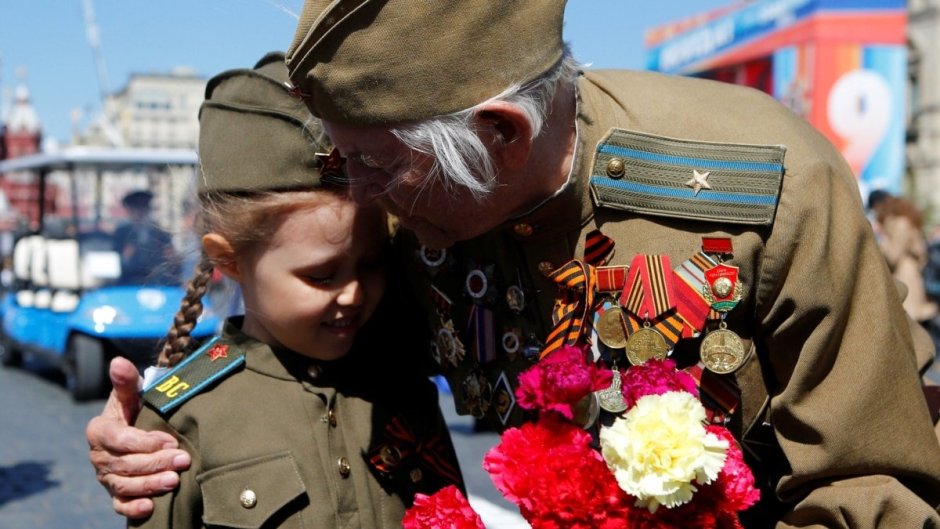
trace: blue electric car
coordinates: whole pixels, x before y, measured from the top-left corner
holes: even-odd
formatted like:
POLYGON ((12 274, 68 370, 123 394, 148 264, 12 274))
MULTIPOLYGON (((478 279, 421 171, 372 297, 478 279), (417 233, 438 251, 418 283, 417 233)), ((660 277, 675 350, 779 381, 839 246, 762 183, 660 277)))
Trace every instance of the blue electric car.
MULTIPOLYGON (((120 198, 129 191, 145 189, 155 202, 153 223, 169 234, 185 233, 181 198, 190 186, 196 165, 196 153, 186 150, 161 150, 70 148, 56 154, 40 154, 0 162, 0 175, 26 183, 17 189, 32 191, 34 203, 28 214, 27 228, 17 235, 9 261, 0 312, 0 362, 5 366, 18 366, 25 357, 37 357, 62 369, 66 387, 77 401, 105 396, 110 387, 107 370, 110 359, 121 354, 141 367, 153 363, 184 294, 183 284, 192 268, 185 269, 185 251, 166 259, 152 259, 152 274, 129 281, 122 277, 122 256, 114 244, 115 233, 124 222, 120 198)), ((220 320, 208 305, 192 334, 199 340, 218 330, 220 320)))

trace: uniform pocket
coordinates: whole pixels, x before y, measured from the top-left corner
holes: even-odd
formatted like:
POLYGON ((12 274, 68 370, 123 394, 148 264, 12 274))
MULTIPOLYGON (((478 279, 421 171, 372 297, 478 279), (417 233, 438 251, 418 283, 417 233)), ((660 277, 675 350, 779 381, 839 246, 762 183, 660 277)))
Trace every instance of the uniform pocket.
MULTIPOLYGON (((212 469, 195 477, 202 490, 204 509, 203 521, 205 525, 247 529, 259 528, 276 516, 280 527, 302 527, 299 512, 285 512, 291 509, 284 509, 294 500, 306 494, 306 488, 301 478, 297 464, 289 450, 246 460, 212 469), (293 518, 297 523, 284 522, 293 518)), ((295 510, 299 511, 306 502, 298 502, 295 510)))

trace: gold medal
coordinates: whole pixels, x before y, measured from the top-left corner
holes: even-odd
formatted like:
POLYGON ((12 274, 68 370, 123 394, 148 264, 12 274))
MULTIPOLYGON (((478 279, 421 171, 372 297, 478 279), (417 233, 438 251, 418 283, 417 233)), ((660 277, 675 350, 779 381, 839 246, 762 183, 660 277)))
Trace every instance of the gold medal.
POLYGON ((611 386, 603 390, 596 391, 595 394, 599 402, 601 408, 610 413, 619 414, 626 410, 627 407, 621 389, 621 377, 619 371, 614 363, 612 381, 611 386))
POLYGON ((707 369, 718 374, 726 374, 734 372, 743 365, 745 358, 744 346, 740 336, 726 328, 726 324, 723 320, 718 329, 708 334, 704 337, 700 346, 700 358, 707 369))
POLYGON ((626 345, 626 351, 628 359, 632 365, 641 365, 652 358, 659 360, 666 359, 669 349, 664 337, 657 331, 647 325, 637 330, 628 339, 626 345))
POLYGON ((606 346, 612 349, 621 349, 625 347, 628 341, 623 321, 622 311, 620 307, 614 306, 607 309, 598 319, 597 330, 598 336, 601 342, 606 346))

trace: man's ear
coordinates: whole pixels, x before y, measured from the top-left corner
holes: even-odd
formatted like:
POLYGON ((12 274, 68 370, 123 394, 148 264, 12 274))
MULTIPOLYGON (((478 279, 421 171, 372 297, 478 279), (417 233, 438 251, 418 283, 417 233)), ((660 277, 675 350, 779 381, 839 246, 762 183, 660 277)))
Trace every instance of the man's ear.
POLYGON ((208 257, 223 274, 236 281, 240 281, 240 271, 235 256, 234 249, 231 244, 226 238, 219 234, 209 232, 202 237, 202 243, 203 249, 208 257))
POLYGON ((501 166, 510 170, 518 170, 525 167, 532 149, 532 136, 533 130, 531 122, 519 106, 504 101, 493 101, 482 106, 476 111, 474 118, 484 140, 488 142, 494 160, 501 166))

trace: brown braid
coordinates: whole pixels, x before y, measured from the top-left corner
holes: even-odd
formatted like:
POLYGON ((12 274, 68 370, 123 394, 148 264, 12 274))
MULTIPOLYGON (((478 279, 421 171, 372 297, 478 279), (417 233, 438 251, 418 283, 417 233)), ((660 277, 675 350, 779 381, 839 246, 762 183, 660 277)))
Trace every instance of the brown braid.
POLYGON ((205 293, 215 265, 204 252, 201 257, 188 284, 179 309, 169 330, 157 362, 159 366, 170 367, 174 366, 184 359, 191 351, 192 341, 191 332, 203 310, 202 298, 205 293))

